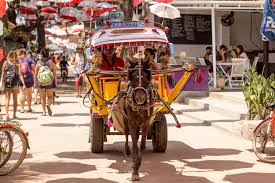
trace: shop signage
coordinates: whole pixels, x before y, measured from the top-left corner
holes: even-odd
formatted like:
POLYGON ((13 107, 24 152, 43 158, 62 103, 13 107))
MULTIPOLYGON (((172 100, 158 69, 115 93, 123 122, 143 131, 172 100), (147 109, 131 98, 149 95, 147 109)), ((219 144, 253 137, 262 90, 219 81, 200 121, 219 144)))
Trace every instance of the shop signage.
POLYGON ((144 22, 113 22, 111 25, 111 27, 141 27, 145 26, 144 22))
POLYGON ((262 21, 261 30, 262 35, 270 41, 275 41, 275 0, 265 0, 264 3, 264 10, 263 17, 262 21))
POLYGON ((124 12, 119 10, 115 11, 113 11, 109 12, 109 20, 112 22, 118 22, 123 20, 124 16, 124 12))

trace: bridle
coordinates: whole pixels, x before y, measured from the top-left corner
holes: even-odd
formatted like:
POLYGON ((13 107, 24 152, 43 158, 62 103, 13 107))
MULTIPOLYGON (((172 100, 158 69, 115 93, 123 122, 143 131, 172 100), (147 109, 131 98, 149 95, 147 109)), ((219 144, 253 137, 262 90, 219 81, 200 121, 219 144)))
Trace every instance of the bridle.
MULTIPOLYGON (((152 85, 151 81, 148 82, 150 82, 148 85, 148 87, 143 87, 142 84, 142 80, 144 76, 142 76, 142 71, 144 70, 144 66, 143 68, 141 61, 138 61, 136 66, 133 68, 128 68, 128 78, 130 81, 128 84, 127 88, 126 103, 128 105, 132 108, 133 111, 138 111, 136 112, 143 111, 148 111, 148 116, 150 116, 150 109, 154 106, 157 99, 156 91, 154 91, 152 85), (138 73, 137 77, 138 79, 138 86, 136 87, 132 86, 131 81, 134 78, 130 79, 129 78, 130 75, 131 77, 132 71, 137 71, 138 73), (143 98, 147 99, 142 102, 142 103, 136 101, 136 96, 135 96, 138 91, 141 91, 146 96, 143 98)), ((148 80, 150 80, 149 78, 151 78, 151 72, 150 75, 148 78, 148 80)))

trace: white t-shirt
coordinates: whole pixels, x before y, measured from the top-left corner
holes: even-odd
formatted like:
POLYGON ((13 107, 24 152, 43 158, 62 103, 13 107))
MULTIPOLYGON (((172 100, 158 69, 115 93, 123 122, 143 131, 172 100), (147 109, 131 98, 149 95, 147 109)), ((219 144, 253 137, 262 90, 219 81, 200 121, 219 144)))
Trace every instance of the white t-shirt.
POLYGON ((75 61, 74 70, 74 74, 80 74, 81 70, 82 71, 84 67, 84 55, 82 54, 76 53, 75 56, 75 61))

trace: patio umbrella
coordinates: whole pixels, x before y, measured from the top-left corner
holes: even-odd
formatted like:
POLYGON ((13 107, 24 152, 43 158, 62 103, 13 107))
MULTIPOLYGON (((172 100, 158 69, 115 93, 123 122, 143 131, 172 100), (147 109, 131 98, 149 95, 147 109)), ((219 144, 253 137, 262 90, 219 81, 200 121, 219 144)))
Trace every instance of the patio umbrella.
POLYGON ((79 14, 77 18, 78 21, 83 22, 87 22, 91 20, 90 17, 88 17, 87 13, 85 11, 79 10, 78 12, 79 14))
POLYGON ((78 16, 80 16, 79 10, 75 8, 69 7, 65 8, 60 9, 60 16, 61 18, 69 20, 74 22, 76 21, 78 16))
POLYGON ((91 0, 85 0, 81 2, 78 4, 78 7, 94 7, 98 4, 97 3, 91 0))
POLYGON ((36 10, 37 8, 34 2, 21 2, 20 4, 19 2, 19 7, 24 7, 25 8, 32 9, 36 10))
POLYGON ((42 13, 49 14, 54 14, 58 13, 57 9, 50 7, 43 7, 45 8, 41 8, 40 13, 41 13, 44 14, 42 13))
POLYGON ((19 12, 22 14, 26 15, 35 14, 36 13, 36 9, 34 9, 22 6, 23 7, 19 7, 19 12))
POLYGON ((34 5, 43 7, 50 6, 51 6, 51 3, 49 1, 41 0, 37 0, 33 2, 36 4, 34 5))
POLYGON ((156 2, 161 3, 170 3, 174 1, 172 0, 155 0, 156 2))
POLYGON ((113 5, 110 4, 105 2, 100 2, 102 3, 98 3, 96 6, 96 7, 101 8, 113 8, 113 5))
POLYGON ((159 4, 155 4, 151 6, 150 5, 150 9, 151 13, 152 13, 158 16, 163 18, 172 19, 178 18, 182 15, 180 15, 180 11, 175 7, 170 4, 162 3, 157 3, 159 4))

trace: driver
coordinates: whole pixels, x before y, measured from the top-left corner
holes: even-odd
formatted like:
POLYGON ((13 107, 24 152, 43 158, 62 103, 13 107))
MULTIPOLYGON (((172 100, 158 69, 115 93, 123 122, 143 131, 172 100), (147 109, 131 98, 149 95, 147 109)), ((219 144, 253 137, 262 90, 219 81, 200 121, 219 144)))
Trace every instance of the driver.
POLYGON ((115 53, 114 52, 114 48, 113 46, 109 46, 109 47, 104 48, 102 56, 103 58, 101 62, 100 68, 103 70, 118 71, 123 69, 124 67, 124 63, 123 59, 117 57, 115 53))

